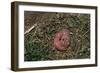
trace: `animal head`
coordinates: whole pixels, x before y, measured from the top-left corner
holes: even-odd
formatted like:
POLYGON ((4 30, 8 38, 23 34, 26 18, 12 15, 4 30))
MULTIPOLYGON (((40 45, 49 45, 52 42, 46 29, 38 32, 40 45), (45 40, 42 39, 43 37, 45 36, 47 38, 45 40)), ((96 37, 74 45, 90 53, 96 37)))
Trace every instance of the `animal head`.
POLYGON ((70 31, 68 29, 64 29, 60 31, 55 34, 54 43, 55 50, 56 49, 62 51, 67 49, 65 48, 68 48, 70 44, 70 31))

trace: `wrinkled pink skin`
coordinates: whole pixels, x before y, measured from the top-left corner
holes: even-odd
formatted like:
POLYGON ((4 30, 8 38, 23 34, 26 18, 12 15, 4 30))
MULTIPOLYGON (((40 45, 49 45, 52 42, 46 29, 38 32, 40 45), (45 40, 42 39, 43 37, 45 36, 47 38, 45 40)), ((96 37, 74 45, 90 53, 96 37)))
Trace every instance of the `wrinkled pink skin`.
POLYGON ((67 50, 65 49, 68 48, 70 44, 70 34, 69 30, 65 29, 63 29, 63 30, 57 33, 56 34, 54 40, 54 49, 61 51, 67 50))

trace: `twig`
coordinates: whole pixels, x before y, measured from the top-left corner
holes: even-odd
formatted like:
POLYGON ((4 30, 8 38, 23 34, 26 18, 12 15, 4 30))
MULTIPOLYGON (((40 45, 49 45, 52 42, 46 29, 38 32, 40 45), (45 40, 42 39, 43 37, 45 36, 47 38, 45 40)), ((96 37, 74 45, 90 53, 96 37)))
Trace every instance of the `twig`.
POLYGON ((85 36, 89 31, 88 29, 82 36, 85 36))
POLYGON ((28 33, 38 25, 36 24, 35 24, 31 27, 26 31, 25 31, 24 35, 28 33))

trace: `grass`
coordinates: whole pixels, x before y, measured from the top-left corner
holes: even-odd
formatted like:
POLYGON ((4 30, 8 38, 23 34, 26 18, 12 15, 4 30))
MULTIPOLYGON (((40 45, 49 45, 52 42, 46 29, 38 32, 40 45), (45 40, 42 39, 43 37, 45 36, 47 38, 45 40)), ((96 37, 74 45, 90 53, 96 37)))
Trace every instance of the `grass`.
POLYGON ((32 30, 28 33, 24 35, 24 60, 27 61, 38 61, 53 60, 70 59, 77 59, 90 58, 90 16, 89 14, 85 14, 69 13, 57 13, 37 12, 25 11, 24 16, 25 20, 24 18, 25 25, 24 23, 24 31, 26 31, 32 26, 35 24, 37 24, 37 26, 32 30), (62 51, 52 50, 55 47, 53 46, 54 38, 55 34, 62 29, 68 29, 70 31, 71 41, 70 46, 68 47, 66 51, 60 52, 62 51))

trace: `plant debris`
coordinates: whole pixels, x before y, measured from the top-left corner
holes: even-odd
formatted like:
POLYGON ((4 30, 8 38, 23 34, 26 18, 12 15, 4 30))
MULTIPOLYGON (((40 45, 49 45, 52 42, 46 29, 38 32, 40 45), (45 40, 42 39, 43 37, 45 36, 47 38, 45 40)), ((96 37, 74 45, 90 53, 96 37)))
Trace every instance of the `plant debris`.
POLYGON ((36 24, 38 24, 26 34, 24 34, 24 61, 42 61, 53 60, 76 59, 90 58, 90 14, 71 13, 67 13, 45 12, 39 12, 29 11, 25 11, 24 14, 24 32, 25 32, 30 29, 30 28, 36 24), (69 47, 63 47, 68 49, 64 51, 52 50, 54 47, 54 40, 56 33, 64 29, 68 29, 70 32, 70 43, 69 47))

